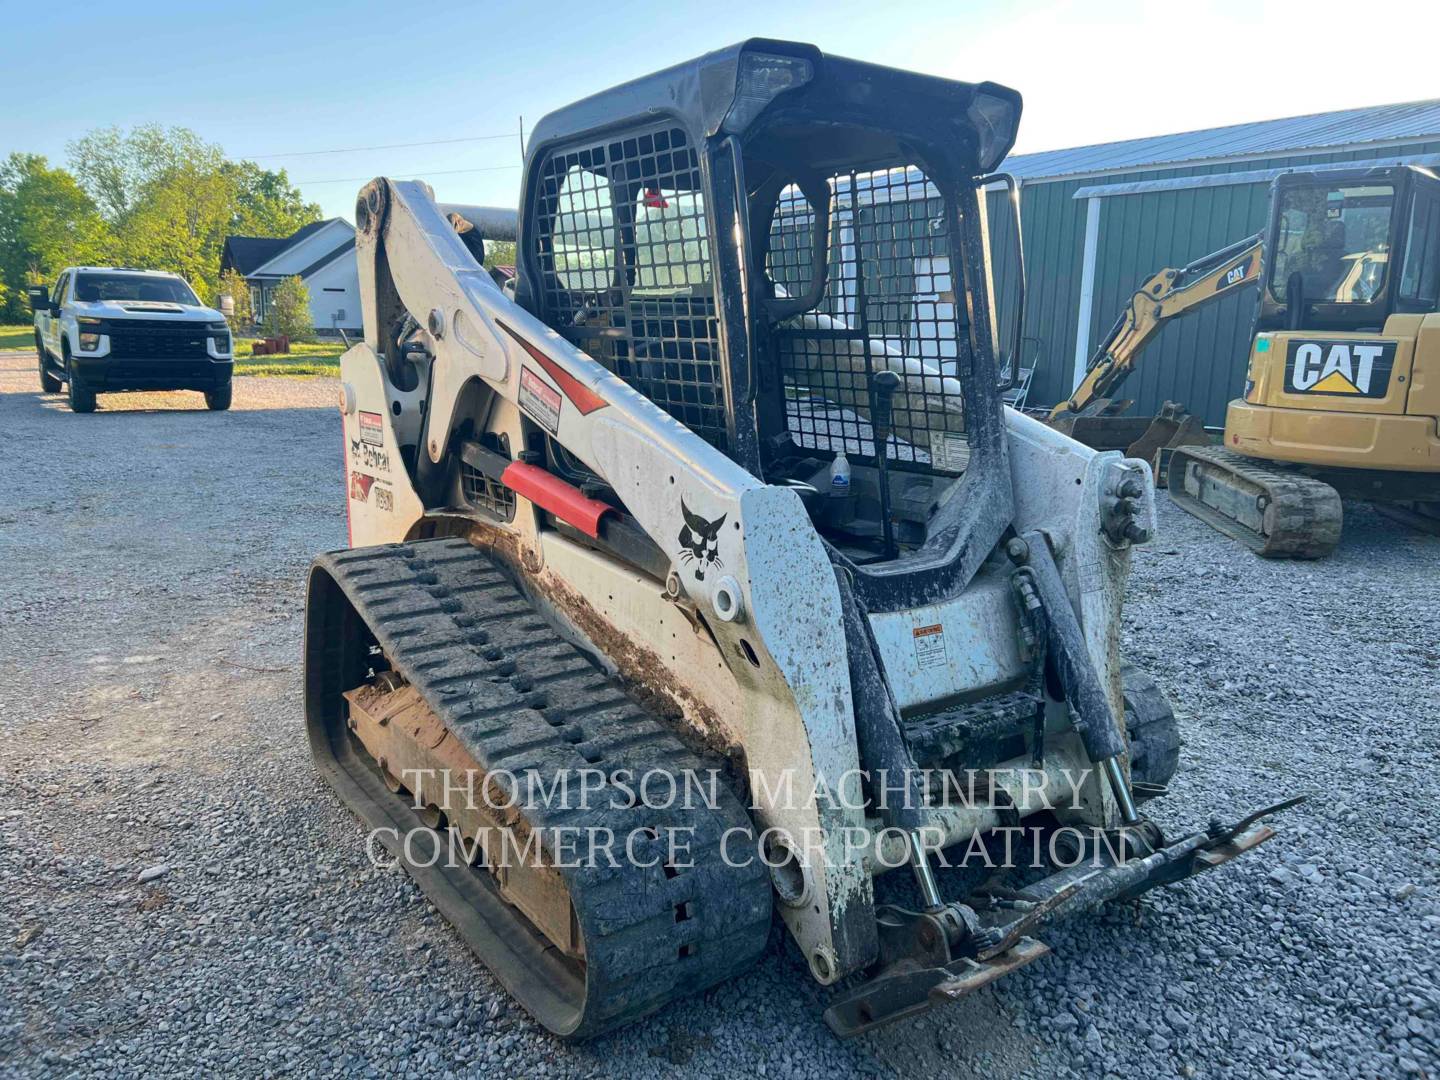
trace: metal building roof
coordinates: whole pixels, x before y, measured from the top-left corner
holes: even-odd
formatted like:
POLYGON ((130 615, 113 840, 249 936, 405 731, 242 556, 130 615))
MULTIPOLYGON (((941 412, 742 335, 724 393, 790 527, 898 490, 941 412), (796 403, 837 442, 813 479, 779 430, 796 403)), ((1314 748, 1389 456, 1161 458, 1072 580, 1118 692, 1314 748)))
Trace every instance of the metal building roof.
POLYGON ((1270 120, 1086 146, 1010 156, 1000 167, 1022 179, 1031 181, 1077 175, 1100 174, 1149 167, 1181 166, 1214 159, 1237 158, 1415 139, 1440 138, 1440 98, 1270 120))

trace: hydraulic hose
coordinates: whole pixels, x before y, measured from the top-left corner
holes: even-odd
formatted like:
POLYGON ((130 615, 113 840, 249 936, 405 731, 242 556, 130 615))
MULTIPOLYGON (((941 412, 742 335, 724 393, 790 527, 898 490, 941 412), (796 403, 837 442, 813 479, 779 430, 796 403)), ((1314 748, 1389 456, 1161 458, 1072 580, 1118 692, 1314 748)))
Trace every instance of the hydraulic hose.
POLYGON ((1089 759, 1097 764, 1125 753, 1126 743, 1089 654, 1079 623, 1045 537, 1040 532, 1029 532, 1023 538, 1028 549, 1028 561, 1035 587, 1045 611, 1048 651, 1055 664, 1063 692, 1072 714, 1072 722, 1080 735, 1089 759))

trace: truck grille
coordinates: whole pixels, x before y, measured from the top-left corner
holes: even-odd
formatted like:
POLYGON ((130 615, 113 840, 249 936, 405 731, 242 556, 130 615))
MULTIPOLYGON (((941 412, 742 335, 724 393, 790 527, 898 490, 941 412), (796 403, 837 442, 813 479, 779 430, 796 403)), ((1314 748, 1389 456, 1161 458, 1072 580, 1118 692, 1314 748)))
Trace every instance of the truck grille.
POLYGON ((107 329, 110 339, 110 357, 117 359, 202 359, 208 356, 206 345, 207 329, 206 324, 174 324, 153 319, 110 323, 107 329))

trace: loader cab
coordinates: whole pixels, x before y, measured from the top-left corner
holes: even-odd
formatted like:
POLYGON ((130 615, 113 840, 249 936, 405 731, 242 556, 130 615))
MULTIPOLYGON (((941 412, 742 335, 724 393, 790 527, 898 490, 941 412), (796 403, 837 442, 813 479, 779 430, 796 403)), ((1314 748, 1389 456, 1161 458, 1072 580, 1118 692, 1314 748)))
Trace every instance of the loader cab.
POLYGON ((516 299, 674 418, 768 484, 789 484, 800 490, 823 536, 860 565, 883 559, 876 439, 872 428, 877 373, 898 373, 884 462, 899 537, 888 561, 953 562, 954 546, 975 528, 954 510, 937 520, 940 504, 961 503, 952 488, 972 489, 970 502, 993 509, 1009 503, 989 291, 987 240, 977 181, 991 173, 1012 146, 1021 107, 1016 92, 988 83, 968 85, 821 54, 814 47, 758 39, 607 91, 546 117, 535 129, 527 164, 516 299), (842 452, 853 469, 856 497, 837 510, 824 504, 830 466, 842 452), (987 496, 1005 485, 1004 504, 987 496))
POLYGON ((1440 179, 1427 169, 1404 166, 1280 175, 1273 184, 1266 273, 1257 326, 1259 330, 1298 329, 1382 333, 1388 316, 1440 311, 1440 179))

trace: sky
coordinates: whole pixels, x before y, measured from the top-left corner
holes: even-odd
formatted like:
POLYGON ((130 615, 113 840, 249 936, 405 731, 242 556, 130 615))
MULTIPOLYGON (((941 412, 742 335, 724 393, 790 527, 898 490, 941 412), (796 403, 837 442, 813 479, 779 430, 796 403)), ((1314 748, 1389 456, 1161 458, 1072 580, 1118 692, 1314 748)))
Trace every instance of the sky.
POLYGON ((995 80, 1020 90, 1026 101, 1016 152, 1051 149, 1359 106, 1440 97, 1432 44, 1440 38, 1440 4, 1436 0, 1152 2, 1042 2, 734 0, 693 4, 647 0, 370 3, 363 0, 248 0, 224 5, 166 0, 45 5, 0 0, 0 156, 27 150, 64 162, 67 143, 95 126, 186 125, 233 156, 281 169, 327 214, 353 220, 354 194, 373 175, 427 178, 442 201, 514 206, 518 198, 521 121, 528 131, 544 113, 601 89, 747 37, 766 36, 811 42, 828 52, 967 81, 995 80))

